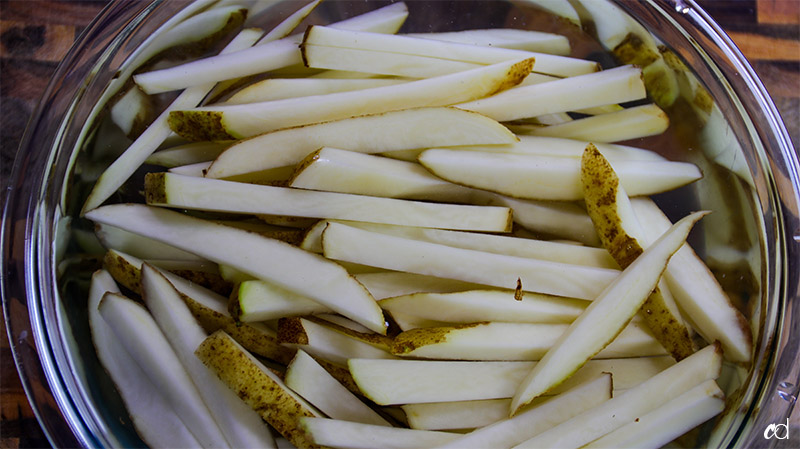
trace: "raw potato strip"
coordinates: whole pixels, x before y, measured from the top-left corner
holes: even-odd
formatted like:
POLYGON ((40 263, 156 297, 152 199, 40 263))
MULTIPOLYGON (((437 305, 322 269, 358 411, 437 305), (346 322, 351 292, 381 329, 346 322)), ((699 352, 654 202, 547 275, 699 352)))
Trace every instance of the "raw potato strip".
POLYGON ((508 416, 507 412, 510 399, 491 399, 485 400, 445 402, 400 405, 400 407, 406 415, 409 427, 413 429, 424 430, 446 430, 477 429, 494 423, 508 416))
POLYGON ((299 427, 299 419, 304 416, 313 417, 319 415, 303 399, 289 389, 280 378, 256 359, 224 332, 218 331, 206 338, 195 352, 198 358, 218 375, 221 380, 252 408, 257 411, 262 418, 298 448, 320 448, 309 440, 308 435, 299 427))
POLYGON ((162 393, 153 384, 127 351, 100 314, 98 306, 105 292, 119 293, 119 289, 107 271, 99 270, 93 274, 90 287, 88 303, 88 314, 92 340, 99 360, 112 379, 138 433, 145 443, 153 447, 196 447, 200 445, 162 393))
POLYGON ((568 55, 571 51, 569 40, 563 35, 536 31, 505 28, 496 29, 478 29, 449 32, 411 33, 405 35, 410 37, 459 43, 530 51, 559 55, 568 55))
POLYGON ((206 260, 190 251, 184 251, 173 246, 168 243, 164 243, 151 238, 127 231, 118 227, 107 225, 100 223, 95 223, 95 232, 98 238, 105 248, 115 250, 129 254, 141 259, 163 259, 193 261, 202 261, 206 260))
POLYGON ((295 357, 287 367, 284 381, 287 386, 300 395, 328 416, 334 419, 383 426, 392 426, 387 421, 365 404, 334 378, 310 356, 302 351, 298 351, 295 357))
MULTIPOLYGON (((537 362, 521 362, 451 361, 351 359, 348 364, 352 376, 364 395, 380 405, 466 401, 510 398, 525 375, 535 366, 537 362)), ((633 387, 675 364, 669 356, 656 357, 591 360, 568 381, 555 391, 564 391, 571 385, 575 385, 594 378, 603 372, 609 372, 613 375, 615 388, 623 390, 633 387)))
MULTIPOLYGON (((592 142, 577 140, 551 137, 531 136, 521 135, 518 142, 504 145, 487 145, 452 147, 451 149, 520 154, 548 156, 559 156, 581 158, 587 145, 592 142)), ((664 157, 653 151, 624 145, 595 143, 595 147, 611 162, 618 160, 645 161, 667 161, 664 157)))
POLYGON ((165 242, 169 242, 174 246, 195 251, 200 255, 221 264, 229 265, 255 277, 273 281, 277 284, 318 301, 378 333, 385 334, 386 330, 382 311, 367 290, 357 282, 339 265, 281 241, 265 238, 257 234, 191 217, 175 212, 143 205, 122 204, 103 207, 87 214, 87 218, 97 222, 109 224, 165 242))
MULTIPOLYGON (((224 55, 219 55, 194 61, 174 67, 135 75, 134 81, 147 93, 154 94, 206 83, 214 83, 234 78, 239 78, 302 63, 298 46, 302 35, 294 35, 246 50, 224 55)), ((341 27, 378 32, 396 32, 408 16, 406 5, 401 2, 330 25, 332 27, 341 27)))
POLYGON ((574 203, 515 199, 507 196, 486 192, 486 197, 478 203, 510 207, 513 211, 513 221, 529 230, 583 243, 590 246, 600 246, 600 242, 593 224, 585 210, 574 203))
MULTIPOLYGON (((624 66, 616 68, 535 85, 516 87, 489 97, 457 105, 461 109, 477 112, 499 121, 509 121, 539 116, 637 100, 645 98, 647 94, 641 76, 641 70, 634 66, 624 66)), ((535 68, 540 63, 538 59, 535 68)))
POLYGON ((396 357, 372 343, 337 331, 327 326, 302 318, 280 318, 278 325, 278 338, 281 343, 290 347, 303 350, 310 354, 338 365, 345 366, 350 358, 392 359, 396 357))
POLYGON ((365 286, 376 299, 380 299, 419 292, 436 292, 440 293, 462 291, 483 287, 481 285, 467 282, 403 272, 356 273, 354 276, 361 284, 365 286))
MULTIPOLYGON (((455 247, 506 255, 601 268, 619 269, 619 265, 613 260, 605 249, 572 244, 510 236, 414 227, 386 225, 346 221, 336 221, 342 224, 364 230, 382 233, 399 237, 455 247)), ((322 252, 322 232, 332 220, 322 220, 308 230, 300 246, 310 251, 322 252)))
POLYGON ((361 115, 376 114, 412 108, 446 106, 484 97, 517 85, 529 74, 533 64, 533 58, 519 61, 504 62, 463 72, 396 85, 331 94, 288 99, 242 105, 225 105, 170 112, 169 125, 174 131, 190 140, 220 140, 249 137, 280 129, 348 118, 361 115))
POLYGON ((294 217, 329 218, 400 225, 496 232, 509 232, 511 227, 511 209, 500 207, 459 205, 423 202, 327 192, 312 191, 270 186, 263 186, 213 179, 184 176, 167 173, 149 173, 145 178, 145 192, 147 204, 188 209, 253 214, 287 215, 294 217))
POLYGON ((511 414, 517 413, 524 405, 562 382, 610 343, 615 341, 656 285, 672 254, 684 243, 691 228, 705 213, 700 212, 687 216, 672 227, 630 265, 587 307, 586 311, 573 322, 521 384, 512 401, 511 414))
POLYGON ((312 26, 307 30, 302 45, 314 45, 376 51, 421 56, 488 65, 506 61, 532 58, 536 59, 535 72, 563 77, 567 77, 594 72, 599 69, 596 62, 554 55, 493 47, 480 46, 417 38, 398 35, 381 35, 373 33, 336 29, 323 26, 312 26))
POLYGON ((197 388, 200 397, 208 408, 230 447, 268 447, 275 448, 274 439, 259 416, 243 402, 205 366, 194 356, 194 350, 208 336, 192 315, 180 294, 163 274, 149 264, 144 264, 142 268, 142 294, 145 304, 197 388))
POLYGON ((565 392, 530 407, 513 417, 504 419, 469 433, 438 448, 461 449, 473 448, 478 449, 491 447, 498 449, 509 448, 597 406, 610 399, 612 395, 612 375, 605 373, 598 377, 576 386, 565 392))
POLYGON ((293 13, 288 17, 282 21, 260 39, 255 45, 263 45, 285 37, 289 35, 319 4, 322 0, 314 0, 293 13))
POLYGON ((325 147, 311 154, 299 165, 288 185, 297 188, 386 197, 448 202, 469 203, 479 192, 443 180, 433 175, 417 163, 325 147))
MULTIPOLYGON (((457 325, 445 327, 412 329, 396 336, 392 347, 392 353, 406 357, 415 357, 427 359, 462 360, 543 360, 546 354, 555 350, 557 344, 567 332, 569 324, 487 322, 457 325)), ((614 340, 602 349, 590 356, 601 359, 661 355, 665 353, 662 347, 647 328, 636 323, 631 323, 615 336, 614 340)))
POLYGON ((714 380, 708 380, 656 409, 588 444, 584 448, 616 448, 625 447, 652 448, 660 448, 723 411, 725 407, 725 396, 714 380))
MULTIPOLYGON (((584 199, 581 181, 581 162, 576 158, 470 151, 463 151, 455 149, 431 149, 420 153, 419 162, 436 176, 457 184, 487 190, 521 199, 572 201, 584 199)), ((665 192, 688 184, 701 178, 702 174, 696 166, 689 163, 665 161, 628 161, 616 160, 613 164, 621 184, 630 195, 648 195, 665 192)))
POLYGON ((459 436, 453 433, 408 429, 365 424, 340 420, 321 418, 301 418, 300 422, 304 431, 311 436, 314 442, 326 447, 349 449, 413 449, 436 446, 453 440, 459 436))
MULTIPOLYGON (((147 128, 103 173, 97 181, 83 206, 82 214, 98 207, 120 188, 124 183, 167 138, 171 133, 168 123, 168 118, 173 111, 197 106, 213 87, 213 84, 200 84, 182 92, 147 128)), ((259 38, 260 31, 247 29, 242 31, 222 50, 221 55, 249 47, 259 38)))
MULTIPOLYGON (((684 316, 698 333, 707 341, 719 341, 722 345, 726 359, 738 362, 749 362, 752 356, 752 335, 747 321, 741 313, 736 309, 711 272, 690 246, 687 244, 680 248, 668 265, 664 276, 677 303, 685 313, 684 316)), ((647 234, 646 238, 651 240, 671 223, 655 203, 648 199, 631 199, 635 213, 647 234)))
POLYGON ((644 414, 659 407, 694 387, 710 379, 715 379, 719 376, 722 364, 722 350, 715 344, 707 347, 616 397, 567 421, 549 429, 533 438, 522 443, 514 448, 578 448, 635 420, 644 414))
POLYGON ((531 3, 555 16, 566 20, 578 27, 580 29, 582 25, 580 17, 572 5, 569 0, 531 0, 531 3))
POLYGON ((537 136, 556 137, 607 143, 628 140, 660 134, 666 130, 669 124, 668 116, 659 108, 655 105, 645 105, 625 109, 615 112, 574 120, 567 123, 556 125, 523 129, 516 128, 516 132, 537 136))
MULTIPOLYGON (((228 302, 227 298, 185 279, 167 272, 161 272, 181 294, 182 298, 194 316, 207 333, 213 332, 222 329, 250 351, 260 356, 286 364, 293 358, 295 350, 278 344, 276 332, 259 323, 239 323, 233 319, 227 309, 228 302)), ((141 292, 140 280, 142 261, 128 255, 111 250, 105 255, 104 264, 117 281, 136 292, 141 292)))
MULTIPOLYGON (((642 254, 647 245, 643 243, 642 236, 644 232, 636 217, 626 193, 614 169, 593 145, 589 143, 582 158, 581 178, 587 210, 592 218, 605 247, 620 265, 625 268, 642 254)), ((641 314, 662 345, 679 361, 693 353, 694 349, 689 330, 685 325, 671 295, 668 291, 660 287, 662 279, 642 305, 641 314)))
POLYGON ((594 299, 620 272, 616 270, 590 267, 501 255, 412 240, 358 229, 337 223, 331 223, 324 232, 322 238, 325 257, 389 269, 458 280, 509 289, 514 289, 521 279, 522 290, 581 299, 594 299))
POLYGON ((206 405, 201 399, 197 388, 180 362, 176 354, 154 320, 143 306, 120 294, 106 292, 97 308, 105 322, 114 333, 135 362, 142 369, 158 391, 162 392, 175 411, 204 448, 224 447, 228 444, 206 405))
POLYGON ((175 167, 168 169, 168 172, 184 176, 204 177, 207 170, 210 166, 212 162, 202 162, 191 164, 175 167))
POLYGON ((534 323, 570 323, 582 312, 589 303, 585 301, 529 293, 523 294, 521 301, 516 299, 512 290, 474 290, 465 292, 445 293, 418 293, 381 300, 377 304, 394 316, 398 312, 426 319, 455 323, 472 323, 482 321, 521 322, 534 323))
POLYGON ((170 168, 203 162, 214 161, 232 142, 195 142, 165 149, 157 151, 147 158, 145 164, 157 165, 170 168))
POLYGON ((220 155, 209 170, 207 177, 223 178, 267 169, 294 165, 302 161, 310 154, 322 147, 329 146, 345 150, 368 153, 438 146, 482 144, 503 144, 516 142, 517 138, 504 126, 481 115, 453 108, 419 108, 364 116, 276 131, 239 142, 220 155), (420 132, 409 133, 407 129, 416 129, 420 132))
POLYGON ((257 280, 248 280, 240 284, 238 290, 238 303, 239 313, 238 318, 243 322, 250 322, 265 321, 290 316, 294 316, 323 313, 330 313, 331 309, 317 302, 268 282, 257 280))
POLYGON ((271 78, 255 83, 240 90, 222 103, 227 104, 242 104, 302 97, 316 95, 321 95, 376 87, 380 87, 404 83, 408 80, 396 79, 369 78, 359 79, 325 79, 303 78, 289 78, 285 79, 271 78))

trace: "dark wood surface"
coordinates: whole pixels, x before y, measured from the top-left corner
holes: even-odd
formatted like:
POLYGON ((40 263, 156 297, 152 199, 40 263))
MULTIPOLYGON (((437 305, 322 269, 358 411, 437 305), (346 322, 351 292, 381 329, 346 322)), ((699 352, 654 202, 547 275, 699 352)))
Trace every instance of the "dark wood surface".
MULTIPOLYGON (((4 187, 26 123, 52 73, 74 40, 108 2, 101 1, 0 0, 0 187, 4 187)), ((794 142, 800 142, 800 0, 705 0, 699 2, 723 27, 751 62, 777 104, 794 142)), ((45 447, 47 443, 28 403, 15 369, 4 325, 0 339, 0 448, 45 447)))

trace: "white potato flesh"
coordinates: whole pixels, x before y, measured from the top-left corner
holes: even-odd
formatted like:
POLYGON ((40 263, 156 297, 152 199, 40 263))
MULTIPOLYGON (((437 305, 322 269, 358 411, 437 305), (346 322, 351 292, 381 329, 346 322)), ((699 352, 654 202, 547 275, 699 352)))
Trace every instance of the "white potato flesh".
POLYGON ((141 259, 163 259, 193 261, 202 261, 205 259, 189 251, 185 251, 168 244, 134 233, 130 232, 118 227, 102 224, 95 224, 95 232, 98 238, 105 248, 120 251, 141 259))
POLYGON ((294 217, 327 218, 410 226, 496 232, 509 232, 511 227, 511 210, 503 207, 462 205, 426 202, 287 188, 177 175, 170 173, 148 174, 145 181, 147 204, 197 210, 232 212, 242 214, 257 214, 284 215, 294 217))
POLYGON ((388 422, 344 387, 310 356, 302 351, 298 351, 295 357, 287 367, 284 380, 286 385, 324 413, 329 417, 341 420, 381 426, 392 426, 388 422))
POLYGON ((211 106, 171 112, 169 116, 170 127, 179 134, 192 140, 218 140, 233 138, 246 138, 280 129, 330 121, 370 114, 376 114, 412 108, 447 106, 480 98, 517 85, 529 74, 533 64, 533 59, 500 63, 452 74, 395 85, 345 92, 248 104, 211 106))
POLYGON ((463 291, 483 287, 478 284, 456 280, 403 272, 390 271, 388 272, 361 273, 353 275, 361 284, 365 286, 376 299, 382 299, 407 294, 422 292, 450 292, 463 291))
POLYGON ((288 316, 296 316, 331 312, 330 308, 308 298, 268 282, 257 280, 249 280, 241 283, 238 289, 238 300, 240 311, 239 319, 243 322, 254 322, 270 320, 288 316))
POLYGON ((691 228, 706 213, 698 212, 684 218, 666 232, 651 246, 631 263, 587 308, 569 327, 526 378, 519 388, 512 401, 511 414, 515 413, 523 406, 536 397, 562 382, 566 379, 586 361, 614 344, 625 331, 625 327, 640 308, 657 284, 671 256, 685 241, 691 228))
POLYGON ((157 390, 163 393, 182 421, 204 448, 213 448, 222 447, 228 444, 193 382, 164 335, 146 309, 134 301, 116 293, 106 293, 98 306, 100 314, 139 367, 144 371, 157 390))
POLYGON ((594 72, 598 70, 598 65, 593 61, 554 55, 493 47, 478 46, 397 35, 380 35, 373 33, 337 29, 321 26, 312 26, 304 38, 304 44, 378 51, 393 53, 433 57, 455 61, 468 62, 488 65, 504 61, 532 58, 536 59, 535 72, 551 75, 566 77, 594 72))
MULTIPOLYGON (((135 82, 146 92, 151 94, 169 91, 207 83, 212 83, 251 75, 290 66, 302 62, 298 45, 301 40, 302 35, 295 35, 234 53, 214 56, 165 69, 134 75, 135 82)), ((329 26, 334 27, 339 26, 361 30, 379 32, 394 32, 401 26, 408 14, 405 4, 400 2, 329 26)))
POLYGON ((460 108, 480 113, 499 121, 509 121, 612 104, 628 102, 645 98, 647 94, 640 69, 634 66, 623 66, 589 74, 565 78, 560 80, 527 86, 519 86, 488 97, 457 105, 460 108))
MULTIPOLYGON (((507 362, 472 361, 388 360, 367 359, 351 359, 347 364, 358 386, 366 396, 381 405, 446 402, 510 398, 519 384, 536 362, 511 361, 507 362)), ((676 363, 668 356, 591 360, 579 370, 574 377, 556 391, 562 391, 597 376, 603 372, 609 372, 613 374, 615 388, 621 390, 630 389, 676 363)))
POLYGON ((624 109, 620 111, 575 120, 563 124, 525 129, 519 129, 520 133, 538 136, 566 138, 604 143, 616 142, 651 136, 663 133, 669 125, 669 119, 663 111, 655 105, 643 105, 624 109))
POLYGON ((242 104, 308 96, 319 95, 400 84, 408 81, 399 79, 383 79, 379 78, 371 79, 326 79, 304 78, 271 78, 252 84, 242 89, 226 100, 223 104, 242 104))
POLYGON ((348 359, 355 358, 386 359, 393 359, 397 357, 365 340, 361 340, 333 329, 327 326, 302 318, 298 318, 289 326, 283 329, 284 322, 279 323, 278 335, 282 343, 288 346, 302 350, 314 356, 345 367, 348 359))
POLYGON ((515 142, 517 138, 506 128, 495 121, 480 115, 452 108, 422 108, 348 118, 335 121, 276 131, 239 142, 220 155, 209 170, 207 176, 213 178, 221 178, 296 164, 321 147, 328 146, 345 150, 368 153, 439 146, 480 144, 502 144, 515 142), (408 133, 407 129, 416 129, 420 132, 408 133))
POLYGON ((199 443, 179 417, 176 410, 150 380, 127 351, 100 314, 98 305, 106 292, 119 293, 118 287, 107 271, 97 271, 92 277, 88 303, 89 315, 89 324, 97 356, 114 383, 138 433, 145 443, 154 447, 197 447, 199 443))
POLYGON ((231 144, 228 142, 195 142, 164 149, 157 151, 147 158, 145 163, 170 168, 203 162, 208 162, 212 161, 220 155, 231 144))
MULTIPOLYGON (((457 184, 491 191, 517 198, 527 199, 571 201, 584 199, 580 176, 580 160, 573 158, 473 151, 464 151, 456 149, 431 149, 420 153, 419 162, 437 176, 457 184)), ((631 196, 648 195, 669 191, 700 179, 703 175, 693 163, 662 161, 625 161, 617 160, 612 163, 623 187, 631 196)))
POLYGON ((331 223, 324 232, 322 238, 324 255, 333 259, 359 263, 383 268, 457 280, 515 290, 519 279, 522 285, 522 290, 581 299, 593 299, 619 274, 618 270, 552 262, 451 247, 444 245, 413 240, 359 229, 337 223, 331 223), (460 264, 452 264, 457 259, 460 264))
POLYGON ((90 212, 87 217, 95 222, 106 223, 186 249, 195 251, 200 255, 221 264, 229 265, 255 277, 270 280, 284 287, 310 297, 353 319, 378 333, 385 334, 386 330, 383 315, 374 298, 339 265, 280 241, 266 238, 254 233, 183 215, 172 211, 142 205, 122 204, 107 206, 90 212))
POLYGON ((632 421, 646 413, 657 408, 694 387, 710 379, 715 379, 719 376, 722 364, 722 352, 718 345, 710 345, 616 397, 582 413, 516 446, 516 448, 571 447, 578 448, 632 421))
POLYGON ((388 449, 414 449, 424 447, 433 447, 450 441, 456 438, 457 434, 442 432, 409 429, 381 426, 324 418, 300 418, 302 428, 309 434, 315 443, 327 447, 349 449, 373 449, 377 447, 388 449))
POLYGON ((477 29, 449 32, 413 33, 406 34, 411 37, 486 46, 514 49, 560 55, 568 55, 571 50, 569 41, 564 35, 536 31, 505 28, 497 29, 477 29))

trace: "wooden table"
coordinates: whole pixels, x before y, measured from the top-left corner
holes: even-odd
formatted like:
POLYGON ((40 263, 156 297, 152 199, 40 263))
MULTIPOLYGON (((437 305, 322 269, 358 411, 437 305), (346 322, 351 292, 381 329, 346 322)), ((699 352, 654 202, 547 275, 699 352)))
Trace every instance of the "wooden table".
MULTIPOLYGON (((105 5, 107 1, 0 0, 0 120, 0 187, 5 184, 27 120, 53 72, 73 41, 105 5)), ((752 63, 774 99, 795 142, 800 142, 800 0, 700 0, 701 5, 721 24, 752 63)), ((44 447, 48 444, 34 417, 17 376, 4 327, 0 339, 0 448, 44 447)))

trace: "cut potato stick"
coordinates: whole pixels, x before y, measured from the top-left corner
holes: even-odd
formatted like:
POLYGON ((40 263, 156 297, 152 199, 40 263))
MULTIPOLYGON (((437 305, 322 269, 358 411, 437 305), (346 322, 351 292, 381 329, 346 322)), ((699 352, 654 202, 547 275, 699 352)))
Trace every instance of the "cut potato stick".
POLYGON ((170 168, 203 162, 210 162, 217 158, 231 143, 229 142, 195 142, 165 149, 157 151, 148 157, 145 162, 146 164, 157 165, 170 168))
MULTIPOLYGON (((726 358, 733 361, 742 362, 750 361, 752 354, 752 335, 746 319, 734 306, 704 262, 700 259, 688 244, 680 248, 667 267, 664 277, 677 303, 685 313, 685 317, 706 341, 720 341, 726 358)), ((646 233, 646 239, 651 240, 666 227, 670 226, 670 221, 655 203, 648 199, 632 199, 631 204, 646 233)))
MULTIPOLYGON (((580 177, 580 161, 576 158, 468 151, 452 149, 431 149, 421 153, 418 159, 421 164, 438 177, 462 185, 487 190, 517 198, 527 199, 572 201, 584 198, 580 177)), ((614 169, 619 176, 620 183, 630 195, 649 195, 674 189, 700 179, 702 175, 694 164, 668 161, 617 161, 613 162, 614 169)))
POLYGON ((277 25, 257 41, 255 45, 262 45, 286 37, 318 6, 321 0, 314 0, 293 13, 277 25))
POLYGON ((506 28, 496 29, 477 29, 449 32, 413 33, 405 34, 411 37, 475 45, 505 48, 567 56, 571 51, 569 41, 566 37, 559 34, 549 33, 537 31, 506 28))
POLYGON ((487 192, 478 204, 496 205, 510 207, 513 211, 513 220, 520 225, 529 230, 547 235, 554 236, 583 243, 590 246, 600 246, 600 242, 591 219, 584 209, 575 204, 567 202, 542 201, 517 199, 502 195, 487 192))
POLYGON ((219 331, 206 338, 196 351, 197 357, 218 375, 221 380, 252 408, 257 411, 262 418, 298 448, 316 448, 320 447, 310 442, 308 435, 299 427, 299 418, 305 416, 313 417, 319 415, 305 400, 290 390, 278 376, 268 369, 224 332, 219 331))
POLYGON ((625 425, 588 444, 584 448, 614 448, 635 446, 639 448, 659 448, 722 412, 725 406, 725 396, 714 380, 708 380, 663 405, 625 425))
POLYGON ((105 248, 117 250, 134 256, 141 259, 163 259, 193 261, 204 261, 205 259, 189 251, 185 251, 170 245, 145 236, 127 231, 121 228, 109 225, 99 223, 95 225, 95 233, 105 248))
MULTIPOLYGON (((298 44, 301 39, 301 35, 294 35, 241 51, 229 54, 209 57, 166 69, 143 73, 134 76, 135 82, 147 93, 154 94, 207 83, 211 83, 248 76, 302 63, 298 44)), ((378 32, 396 32, 405 20, 408 12, 405 4, 401 2, 330 25, 332 27, 341 27, 378 32)))
POLYGON ((300 349, 314 356, 345 367, 349 358, 391 359, 396 358, 392 354, 376 346, 373 341, 355 338, 354 336, 345 334, 304 318, 281 318, 278 325, 278 338, 281 343, 290 347, 300 349))
POLYGON ((366 153, 439 146, 481 144, 500 144, 516 142, 517 138, 508 129, 496 122, 481 115, 453 108, 420 108, 352 118, 272 132, 240 142, 231 147, 217 158, 208 173, 208 177, 223 178, 272 168, 290 166, 301 162, 311 153, 325 146, 366 153), (407 133, 410 128, 419 129, 420 133, 407 133))
POLYGON ((618 341, 618 336, 638 310, 656 285, 672 254, 684 243, 691 228, 705 213, 700 212, 689 215, 672 227, 630 265, 605 289, 569 327, 526 378, 520 386, 512 401, 511 414, 515 414, 530 401, 565 380, 586 361, 605 348, 608 343, 618 341))
POLYGON ((335 379, 309 355, 302 351, 298 351, 295 357, 287 367, 285 378, 286 385, 328 416, 334 419, 381 426, 390 426, 392 425, 360 400, 335 379))
MULTIPOLYGON (((342 224, 361 229, 409 239, 486 252, 571 264, 602 268, 618 269, 618 265, 605 249, 588 247, 579 245, 499 235, 414 227, 386 225, 348 221, 336 221, 342 224)), ((321 237, 330 220, 322 220, 308 230, 301 244, 301 248, 322 253, 321 237)))
MULTIPOLYGON (((475 150, 487 152, 495 152, 547 156, 557 156, 581 158, 586 147, 590 142, 577 140, 551 137, 531 136, 521 135, 518 142, 504 145, 488 145, 455 147, 449 148, 455 150, 475 150)), ((667 161, 664 157, 653 151, 624 145, 595 143, 594 145, 606 159, 613 162, 619 160, 644 161, 667 161)))
POLYGON ((666 130, 669 124, 669 120, 666 114, 661 109, 654 105, 645 105, 625 109, 615 112, 580 119, 557 125, 524 129, 517 127, 511 127, 515 132, 538 136, 565 138, 605 143, 629 140, 660 134, 666 130))
MULTIPOLYGON (((348 365, 353 378, 364 395, 380 405, 447 402, 510 398, 519 384, 536 362, 514 362, 403 360, 350 359, 348 365)), ((589 361, 566 383, 555 391, 566 391, 569 387, 594 378, 603 372, 608 372, 613 374, 615 388, 623 390, 633 387, 675 364, 674 360, 668 356, 596 360, 589 361)))
POLYGON ((514 417, 504 419, 469 433, 440 447, 445 448, 473 448, 478 449, 486 447, 501 448, 510 448, 542 432, 597 406, 610 399, 612 394, 612 375, 604 373, 594 378, 578 385, 561 394, 531 406, 514 417))
POLYGON ((619 274, 617 270, 551 262, 452 247, 439 244, 417 241, 359 229, 337 223, 330 223, 324 232, 322 238, 324 253, 326 257, 389 269, 452 279, 509 289, 514 289, 520 281, 522 290, 581 299, 592 299, 619 274), (452 264, 457 259, 460 264, 452 264))
POLYGON ((91 212, 87 217, 97 222, 109 224, 183 248, 195 250, 201 255, 220 264, 229 265, 255 277, 270 280, 281 286, 305 295, 326 305, 379 333, 385 334, 385 322, 381 311, 368 291, 351 277, 339 265, 280 241, 266 238, 257 234, 187 216, 171 211, 142 205, 123 204, 108 206, 91 212), (309 275, 316 281, 309 283, 309 275), (279 265, 273 262, 280 259, 279 265))
POLYGON ((411 273, 393 271, 389 272, 365 273, 353 275, 356 279, 369 290, 375 299, 381 299, 419 292, 432 292, 441 293, 463 291, 483 287, 479 284, 411 273))
POLYGON ((141 272, 142 296, 148 309, 197 388, 200 397, 210 411, 212 416, 231 447, 276 447, 273 438, 259 416, 243 402, 206 367, 194 356, 194 350, 208 336, 197 322, 173 285, 153 266, 144 263, 141 272))
MULTIPOLYGON (((646 97, 647 93, 642 80, 641 70, 634 66, 624 66, 616 68, 535 85, 516 87, 489 97, 457 105, 461 109, 477 112, 499 121, 509 121, 612 104, 638 100, 646 97)), ((538 60, 534 67, 538 67, 538 60)))
POLYGON ((511 210, 501 207, 460 205, 420 202, 396 199, 304 190, 270 186, 263 186, 213 179, 184 176, 167 173, 149 173, 145 179, 145 196, 148 204, 198 210, 235 212, 233 213, 287 215, 295 217, 328 218, 412 226, 500 232, 509 232, 511 225, 511 210))
MULTIPOLYGON (((597 229, 604 246, 620 265, 625 268, 643 253, 645 244, 641 243, 644 232, 641 228, 620 179, 611 165, 592 144, 588 144, 582 159, 581 177, 587 210, 597 229)), ((664 280, 660 281, 642 305, 642 315, 662 345, 679 361, 695 352, 689 330, 684 323, 677 306, 668 291, 661 288, 664 280)))
POLYGON ((331 419, 321 418, 300 418, 301 425, 305 432, 309 434, 315 443, 327 447, 347 449, 373 449, 377 447, 388 449, 412 449, 436 446, 453 440, 459 436, 454 433, 397 428, 331 419))
POLYGON ((233 138, 244 138, 280 129, 370 114, 375 114, 412 108, 445 106, 481 98, 517 85, 529 74, 533 64, 532 58, 519 61, 505 62, 453 74, 396 85, 353 91, 241 105, 226 105, 171 112, 169 120, 171 129, 190 140, 223 140, 233 138))
POLYGON ((449 201, 462 203, 469 202, 479 193, 474 190, 445 181, 433 175, 417 163, 409 162, 332 148, 324 147, 309 155, 298 167, 289 183, 290 187, 393 198, 416 199, 432 201, 449 201))
POLYGON ((239 284, 237 301, 240 312, 238 318, 243 322, 250 322, 265 321, 290 316, 296 316, 331 312, 331 309, 317 302, 268 282, 256 280, 249 280, 239 284))
POLYGON ((207 171, 211 164, 210 160, 207 162, 201 162, 169 168, 168 172, 184 176, 204 177, 207 171))
POLYGON ((581 19, 575 8, 569 0, 531 0, 531 3, 557 17, 563 19, 576 26, 580 29, 582 25, 581 23, 581 19))
POLYGON ((393 316, 398 312, 426 319, 454 323, 472 323, 482 321, 522 322, 533 323, 570 323, 589 305, 586 301, 528 293, 524 294, 520 300, 515 299, 513 290, 473 290, 453 293, 418 293, 381 300, 377 303, 393 316))
POLYGON ((117 293, 106 293, 98 306, 100 314, 138 366, 141 367, 158 391, 162 392, 181 419, 204 448, 216 448, 228 444, 206 405, 200 398, 199 392, 164 335, 154 320, 143 306, 117 293))
POLYGON ((536 72, 563 77, 573 76, 598 71, 596 62, 541 53, 456 43, 396 35, 381 35, 374 33, 335 29, 323 26, 311 26, 304 36, 303 45, 314 45, 365 50, 439 58, 448 60, 475 63, 487 65, 512 60, 536 58, 536 72))
POLYGON ((137 86, 133 86, 111 106, 109 111, 111 119, 127 137, 134 138, 143 131, 146 126, 152 119, 153 109, 153 105, 150 99, 137 86))
POLYGON ((484 400, 412 404, 401 405, 401 408, 406 415, 410 428, 421 430, 448 430, 475 429, 489 425, 508 417, 508 408, 510 399, 490 399, 484 400))
POLYGON ((199 443, 181 420, 174 407, 168 402, 163 393, 159 391, 130 355, 100 314, 98 305, 106 292, 119 293, 118 287, 107 271, 98 270, 92 277, 88 300, 89 322, 92 339, 99 360, 113 381, 137 432, 144 442, 153 447, 198 447, 199 443))
MULTIPOLYGON (((83 206, 82 214, 99 206, 109 198, 146 160, 165 140, 171 133, 168 123, 168 118, 173 110, 196 107, 213 87, 213 84, 200 84, 181 93, 147 128, 103 173, 97 181, 83 206)), ((246 29, 241 32, 222 50, 221 54, 231 53, 251 46, 261 33, 251 29, 246 29)))
POLYGON ((633 421, 648 412, 655 409, 694 387, 710 379, 716 379, 720 373, 722 361, 722 352, 718 345, 714 344, 703 349, 618 396, 607 401, 539 434, 535 437, 520 444, 515 448, 540 448, 545 447, 578 448, 633 421))
MULTIPOLYGON (((250 351, 260 356, 274 360, 284 364, 289 362, 293 356, 295 351, 279 344, 276 332, 259 323, 240 323, 233 319, 227 309, 228 299, 197 284, 163 270, 162 273, 181 294, 184 301, 201 326, 209 333, 222 329, 250 351)), ((111 250, 106 255, 104 259, 105 266, 117 281, 136 292, 141 292, 140 281, 142 261, 131 256, 111 250)))
POLYGON ((302 97, 316 95, 320 95, 400 84, 408 80, 379 78, 349 79, 289 78, 285 79, 271 78, 250 85, 242 89, 222 103, 227 104, 242 104, 302 97))
MULTIPOLYGON (((543 357, 549 352, 553 351, 558 341, 562 340, 570 325, 564 324, 533 323, 481 322, 436 328, 421 328, 403 332, 396 336, 392 346, 392 353, 400 356, 430 359, 461 360, 539 360, 546 361, 543 357)), ((642 326, 637 323, 629 323, 605 348, 589 356, 602 359, 611 358, 652 356, 665 354, 664 350, 646 326, 642 326)))

